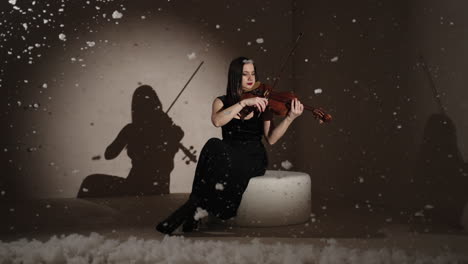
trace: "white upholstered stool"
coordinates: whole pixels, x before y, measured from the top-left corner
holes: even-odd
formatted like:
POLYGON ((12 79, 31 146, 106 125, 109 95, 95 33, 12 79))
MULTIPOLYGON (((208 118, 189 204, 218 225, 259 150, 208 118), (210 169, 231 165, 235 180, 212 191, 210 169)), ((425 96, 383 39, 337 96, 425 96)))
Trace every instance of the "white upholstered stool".
POLYGON ((279 226, 303 223, 309 220, 311 209, 311 180, 309 175, 301 172, 287 171, 277 171, 267 170, 264 176, 255 177, 251 179, 245 192, 243 195, 241 203, 235 218, 229 221, 238 226, 279 226))

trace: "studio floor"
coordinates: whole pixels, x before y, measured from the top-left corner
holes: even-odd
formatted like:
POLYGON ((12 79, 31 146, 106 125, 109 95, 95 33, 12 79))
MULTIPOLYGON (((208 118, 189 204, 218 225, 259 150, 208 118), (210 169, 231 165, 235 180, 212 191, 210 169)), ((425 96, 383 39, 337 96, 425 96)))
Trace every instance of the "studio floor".
MULTIPOLYGON (((394 248, 409 252, 415 252, 435 257, 449 253, 464 261, 468 261, 468 233, 461 229, 415 216, 414 212, 368 206, 360 206, 322 199, 313 203, 311 218, 305 223, 279 227, 238 227, 223 223, 204 223, 199 230, 191 233, 175 233, 176 236, 183 236, 186 241, 212 241, 249 243, 254 239, 266 244, 285 243, 283 244, 324 246, 333 241, 348 249, 369 250, 378 250, 384 248, 394 248)), ((87 236, 95 232, 105 239, 125 241, 132 237, 144 240, 163 240, 168 238, 154 230, 156 224, 187 200, 188 194, 170 194, 159 196, 98 198, 88 199, 60 199, 2 202, 0 209, 1 213, 0 238, 3 246, 21 239, 28 241, 35 240, 45 242, 56 236, 67 236, 75 234, 87 236)))

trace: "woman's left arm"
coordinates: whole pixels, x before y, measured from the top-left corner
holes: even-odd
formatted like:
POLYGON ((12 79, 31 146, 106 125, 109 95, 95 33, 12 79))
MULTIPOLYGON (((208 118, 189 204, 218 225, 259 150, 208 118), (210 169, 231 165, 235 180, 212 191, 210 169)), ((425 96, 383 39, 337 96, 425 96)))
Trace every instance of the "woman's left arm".
POLYGON ((267 142, 271 145, 275 144, 285 133, 290 125, 294 120, 296 118, 302 114, 304 107, 296 97, 291 103, 291 108, 286 117, 280 122, 278 126, 275 126, 273 119, 273 114, 269 111, 264 113, 264 135, 267 142))

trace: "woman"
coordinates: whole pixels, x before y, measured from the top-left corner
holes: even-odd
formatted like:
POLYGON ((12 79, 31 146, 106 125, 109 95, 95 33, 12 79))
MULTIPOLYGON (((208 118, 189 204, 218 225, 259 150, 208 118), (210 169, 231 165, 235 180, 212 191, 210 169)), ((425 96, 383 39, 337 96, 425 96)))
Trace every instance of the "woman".
POLYGON ((277 127, 273 123, 273 115, 268 109, 268 99, 257 97, 240 100, 244 91, 250 91, 257 80, 255 65, 251 59, 240 57, 233 60, 229 66, 228 81, 226 95, 216 98, 213 103, 211 120, 215 127, 222 127, 222 140, 215 138, 208 140, 201 152, 196 170, 191 194, 188 201, 165 220, 158 224, 156 228, 159 232, 170 234, 183 223, 183 232, 192 231, 197 224, 199 216, 195 214, 197 210, 203 209, 215 216, 222 219, 228 219, 235 216, 241 201, 242 195, 247 187, 250 178, 264 174, 267 164, 266 152, 261 140, 263 135, 270 146, 278 141, 284 134, 293 120, 303 113, 303 105, 296 99, 292 101, 289 113, 277 127), (245 108, 255 111, 241 111, 245 108))

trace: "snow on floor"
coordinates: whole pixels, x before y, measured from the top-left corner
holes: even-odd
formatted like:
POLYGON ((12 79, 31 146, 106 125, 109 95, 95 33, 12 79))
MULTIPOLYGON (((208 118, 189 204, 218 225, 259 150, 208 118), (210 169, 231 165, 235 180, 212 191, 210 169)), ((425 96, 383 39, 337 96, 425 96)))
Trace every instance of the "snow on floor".
POLYGON ((177 236, 165 236, 162 240, 142 239, 131 237, 126 240, 109 239, 97 233, 92 233, 88 236, 74 234, 66 236, 54 236, 45 242, 23 239, 6 243, 0 241, 0 263, 141 263, 173 263, 177 264, 192 263, 321 263, 357 263, 361 264, 372 263, 468 263, 468 256, 461 256, 446 252, 431 256, 421 253, 394 248, 366 249, 349 248, 341 245, 334 239, 327 239, 322 245, 275 243, 264 243, 257 239, 253 239, 247 242, 231 241, 195 240, 177 236))

